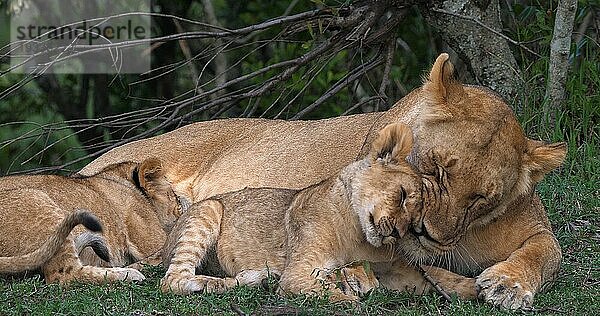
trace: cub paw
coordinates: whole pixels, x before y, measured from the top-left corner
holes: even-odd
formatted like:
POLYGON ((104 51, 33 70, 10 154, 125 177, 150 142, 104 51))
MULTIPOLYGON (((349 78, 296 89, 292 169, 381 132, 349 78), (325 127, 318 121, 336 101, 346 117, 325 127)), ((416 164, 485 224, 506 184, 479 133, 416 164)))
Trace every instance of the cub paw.
POLYGON ((107 279, 110 279, 120 281, 141 281, 145 280, 145 276, 142 273, 135 269, 129 268, 108 268, 107 275, 107 279))
POLYGON ((195 293, 221 293, 228 289, 223 279, 214 277, 196 275, 195 276, 180 278, 165 276, 161 281, 161 289, 163 293, 171 292, 180 295, 185 295, 195 293))
POLYGON ((500 263, 486 269, 477 277, 476 284, 479 298, 493 305, 502 307, 508 309, 514 310, 522 308, 528 308, 532 306, 535 290, 522 276, 516 267, 510 267, 505 264, 500 263))

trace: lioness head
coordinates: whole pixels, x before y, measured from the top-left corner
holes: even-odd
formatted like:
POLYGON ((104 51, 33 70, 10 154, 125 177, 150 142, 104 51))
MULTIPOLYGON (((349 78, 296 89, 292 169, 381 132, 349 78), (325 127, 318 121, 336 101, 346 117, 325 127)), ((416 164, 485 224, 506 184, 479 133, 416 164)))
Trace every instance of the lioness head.
POLYGON ((391 244, 404 235, 407 230, 413 216, 419 213, 421 205, 421 181, 419 176, 405 159, 412 150, 413 138, 411 129, 406 125, 399 123, 387 125, 379 134, 373 143, 369 156, 363 161, 367 166, 358 179, 354 179, 354 183, 359 183, 355 193, 356 204, 362 205, 357 210, 362 227, 368 242, 376 246, 383 244, 391 244))
POLYGON ((453 67, 445 53, 437 58, 420 92, 423 103, 415 125, 415 146, 409 158, 423 176, 423 210, 421 215, 413 224, 411 237, 403 239, 405 251, 416 258, 423 258, 452 249, 469 229, 484 225, 501 215, 509 204, 522 195, 530 193, 535 183, 541 180, 546 173, 558 167, 566 156, 566 147, 564 143, 546 144, 526 138, 512 111, 502 99, 491 91, 481 87, 463 85, 453 79, 453 67))

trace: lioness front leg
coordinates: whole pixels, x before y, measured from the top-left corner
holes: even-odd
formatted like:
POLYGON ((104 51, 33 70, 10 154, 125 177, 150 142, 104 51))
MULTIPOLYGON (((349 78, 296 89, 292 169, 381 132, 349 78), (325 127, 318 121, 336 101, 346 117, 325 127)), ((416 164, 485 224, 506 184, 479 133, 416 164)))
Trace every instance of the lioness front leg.
POLYGON ((411 265, 400 259, 390 263, 374 263, 373 268, 382 286, 391 289, 410 292, 416 294, 424 294, 429 292, 436 291, 435 285, 448 294, 455 295, 462 299, 475 299, 477 295, 475 283, 475 279, 462 276, 442 268, 431 266, 424 266, 423 269, 430 279, 428 281, 417 267, 411 265))
POLYGON ((502 306, 509 309, 515 309, 531 307, 535 294, 553 282, 558 273, 561 259, 561 251, 558 243, 552 232, 545 230, 531 237, 523 243, 522 247, 513 252, 507 260, 498 263, 484 270, 477 278, 477 285, 480 298, 492 304, 502 306))

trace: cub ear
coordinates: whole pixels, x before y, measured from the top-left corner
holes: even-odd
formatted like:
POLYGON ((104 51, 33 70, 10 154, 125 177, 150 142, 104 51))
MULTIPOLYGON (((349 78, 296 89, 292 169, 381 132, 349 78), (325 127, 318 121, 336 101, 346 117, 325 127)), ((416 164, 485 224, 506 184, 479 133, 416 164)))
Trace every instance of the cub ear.
POLYGON ((528 148, 525 154, 523 164, 524 170, 528 172, 532 183, 536 183, 542 180, 545 174, 559 167, 563 162, 566 156, 567 150, 566 143, 563 142, 550 144, 547 145, 542 142, 528 139, 528 148))
POLYGON ((457 102, 462 98, 464 93, 461 84, 454 79, 454 65, 450 62, 448 53, 442 53, 436 59, 428 76, 425 80, 423 88, 425 98, 427 98, 434 107, 426 114, 429 119, 445 120, 452 117, 452 112, 443 105, 457 102))
POLYGON ((373 141, 371 152, 371 158, 373 162, 380 162, 384 164, 392 163, 393 164, 397 164, 405 160, 411 151, 413 144, 413 137, 411 129, 407 125, 400 123, 394 123, 387 126, 380 131, 378 137, 373 141))
POLYGON ((156 158, 148 158, 141 163, 137 169, 137 176, 134 171, 134 179, 145 192, 149 193, 158 189, 164 185, 169 185, 165 177, 165 172, 163 169, 162 164, 160 160, 156 158))

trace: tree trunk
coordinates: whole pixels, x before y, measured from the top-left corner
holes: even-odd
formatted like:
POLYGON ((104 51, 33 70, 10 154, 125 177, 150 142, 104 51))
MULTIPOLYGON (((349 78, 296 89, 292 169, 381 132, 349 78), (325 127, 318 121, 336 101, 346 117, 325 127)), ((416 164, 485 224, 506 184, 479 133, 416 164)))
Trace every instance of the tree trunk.
POLYGON ((544 113, 549 120, 550 124, 554 125, 556 112, 560 109, 565 97, 566 79, 569 67, 569 57, 574 20, 577 7, 577 0, 563 0, 559 2, 556 14, 552 41, 551 46, 548 76, 548 83, 545 96, 544 113))
POLYGON ((478 1, 460 0, 438 1, 429 2, 422 10, 428 23, 437 30, 442 37, 466 64, 480 85, 486 86, 501 95, 517 112, 521 112, 521 106, 517 100, 520 74, 516 61, 508 45, 506 38, 501 35, 502 27, 500 16, 499 0, 478 1))

